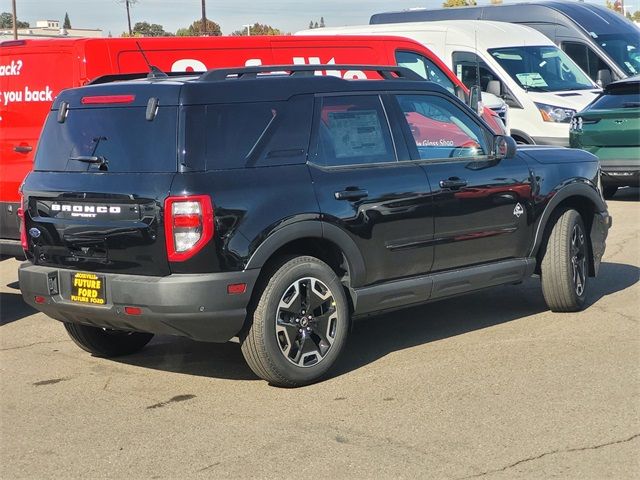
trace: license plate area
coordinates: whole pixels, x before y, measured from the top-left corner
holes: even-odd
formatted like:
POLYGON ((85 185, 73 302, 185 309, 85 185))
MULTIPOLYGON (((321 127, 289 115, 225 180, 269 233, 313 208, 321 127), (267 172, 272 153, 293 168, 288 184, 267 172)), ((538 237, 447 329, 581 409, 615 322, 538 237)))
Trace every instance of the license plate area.
POLYGON ((101 306, 106 304, 106 280, 105 276, 92 273, 78 272, 72 272, 71 278, 70 300, 75 303, 88 305, 101 306))

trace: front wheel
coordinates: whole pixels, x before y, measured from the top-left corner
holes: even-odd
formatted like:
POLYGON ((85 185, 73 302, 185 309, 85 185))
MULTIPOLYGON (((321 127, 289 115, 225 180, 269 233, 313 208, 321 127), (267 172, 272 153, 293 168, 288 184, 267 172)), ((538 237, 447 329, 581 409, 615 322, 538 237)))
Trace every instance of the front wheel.
POLYGON ((65 322, 64 325, 68 334, 75 343, 84 350, 97 356, 106 357, 112 357, 130 354, 134 353, 140 350, 153 338, 153 334, 140 332, 131 332, 102 328, 79 324, 65 322))
POLYGON ((588 242, 582 218, 576 210, 568 209, 558 217, 550 233, 541 266, 541 278, 543 295, 548 306, 553 312, 566 312, 579 311, 584 307, 588 274, 588 242))
POLYGON ((242 353, 249 366, 255 374, 276 386, 293 387, 305 385, 318 380, 332 367, 343 348, 347 337, 349 320, 349 307, 343 287, 333 270, 325 263, 314 257, 300 256, 281 263, 266 284, 261 292, 247 332, 242 336, 242 353))

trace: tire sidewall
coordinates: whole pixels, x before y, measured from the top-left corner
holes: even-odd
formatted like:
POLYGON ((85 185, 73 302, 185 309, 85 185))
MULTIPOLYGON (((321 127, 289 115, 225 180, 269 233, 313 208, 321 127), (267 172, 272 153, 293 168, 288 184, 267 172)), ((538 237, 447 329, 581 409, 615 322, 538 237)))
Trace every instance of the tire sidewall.
POLYGON ((279 375, 296 384, 303 384, 310 383, 319 379, 334 365, 345 344, 349 328, 349 307, 343 286, 328 265, 314 258, 310 260, 291 265, 296 259, 286 263, 277 271, 269 282, 260 301, 264 302, 263 315, 263 343, 272 365, 279 375), (298 367, 285 358, 278 343, 276 333, 276 316, 280 301, 286 290, 296 281, 307 277, 313 277, 323 282, 329 289, 336 303, 337 315, 338 319, 335 339, 329 351, 318 364, 308 367, 298 367))

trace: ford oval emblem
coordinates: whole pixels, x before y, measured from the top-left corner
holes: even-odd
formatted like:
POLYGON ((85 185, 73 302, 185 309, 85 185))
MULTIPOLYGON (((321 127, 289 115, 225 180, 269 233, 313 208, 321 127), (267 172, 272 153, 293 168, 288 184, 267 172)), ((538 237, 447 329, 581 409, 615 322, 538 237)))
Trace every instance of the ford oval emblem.
POLYGON ((28 230, 30 236, 34 238, 39 238, 41 234, 41 231, 37 228, 30 228, 29 231, 28 230))

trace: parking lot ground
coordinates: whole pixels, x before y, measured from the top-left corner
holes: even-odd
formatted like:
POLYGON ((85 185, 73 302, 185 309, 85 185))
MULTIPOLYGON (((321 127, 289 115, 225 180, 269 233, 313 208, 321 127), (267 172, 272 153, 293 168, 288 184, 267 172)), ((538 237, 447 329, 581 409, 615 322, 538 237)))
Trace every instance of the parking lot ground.
POLYGON ((61 324, 24 306, 17 290, 17 260, 0 261, 1 324, 0 329, 0 478, 29 478, 368 478, 505 479, 522 478, 615 479, 640 478, 640 206, 637 189, 625 190, 608 203, 614 220, 599 278, 591 283, 588 309, 581 313, 557 314, 547 311, 537 279, 369 319, 357 323, 335 375, 323 382, 300 389, 277 389, 256 378, 244 363, 238 343, 210 344, 160 336, 139 354, 111 360, 92 357, 71 343, 61 324))

